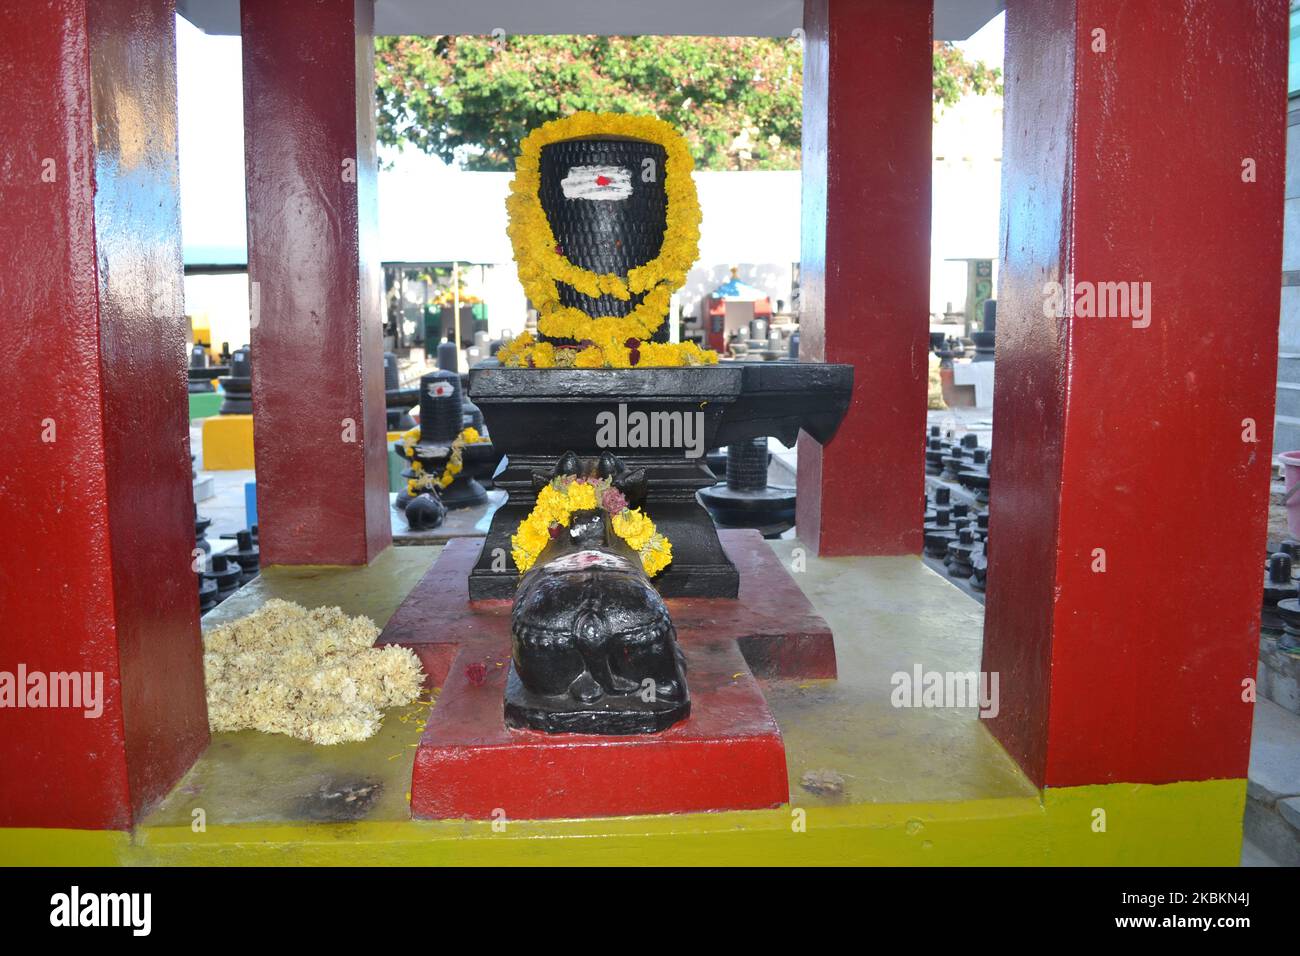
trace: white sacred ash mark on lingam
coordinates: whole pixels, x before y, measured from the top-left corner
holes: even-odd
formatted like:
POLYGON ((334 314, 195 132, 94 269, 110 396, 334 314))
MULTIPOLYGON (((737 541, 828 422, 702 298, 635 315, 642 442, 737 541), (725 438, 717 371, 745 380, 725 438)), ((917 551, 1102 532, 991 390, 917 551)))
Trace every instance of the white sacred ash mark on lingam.
POLYGON ((622 200, 632 196, 631 171, 623 167, 598 165, 596 166, 575 166, 570 168, 567 175, 561 182, 563 194, 566 199, 608 200, 622 200))

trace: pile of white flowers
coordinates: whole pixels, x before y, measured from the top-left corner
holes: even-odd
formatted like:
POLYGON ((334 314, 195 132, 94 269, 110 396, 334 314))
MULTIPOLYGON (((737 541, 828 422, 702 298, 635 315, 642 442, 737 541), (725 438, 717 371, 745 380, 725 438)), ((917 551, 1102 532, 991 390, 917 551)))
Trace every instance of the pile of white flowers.
POLYGON ((412 703, 418 695, 424 678, 418 659, 410 649, 393 645, 377 649, 372 647, 380 629, 368 617, 349 617, 336 607, 309 610, 291 602, 273 598, 250 616, 216 627, 206 636, 204 660, 210 728, 214 732, 251 729, 287 735, 321 745, 368 739, 380 729, 383 708, 412 703))

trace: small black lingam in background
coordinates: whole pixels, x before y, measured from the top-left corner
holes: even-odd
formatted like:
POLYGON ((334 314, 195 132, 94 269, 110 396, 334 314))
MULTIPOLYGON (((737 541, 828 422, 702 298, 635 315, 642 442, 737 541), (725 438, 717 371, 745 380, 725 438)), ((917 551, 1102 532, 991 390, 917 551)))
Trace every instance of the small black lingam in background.
MULTIPOLYGON (((567 527, 560 526, 518 586, 512 613, 512 659, 505 698, 505 720, 510 727, 544 731, 615 735, 650 733, 662 730, 690 715, 690 700, 685 679, 685 663, 667 607, 645 573, 639 555, 614 532, 609 511, 599 508, 574 511, 567 527)), ((608 480, 632 508, 644 503, 647 481, 643 470, 631 471, 611 452, 585 460, 568 451, 551 471, 533 474, 538 491, 560 475, 608 480)))
POLYGON ((698 492, 698 497, 719 528, 753 528, 768 538, 777 538, 795 525, 796 489, 789 486, 768 484, 769 456, 767 436, 731 442, 727 447, 725 459, 725 480, 698 492))
POLYGON ((396 444, 397 450, 409 463, 402 473, 408 484, 397 495, 395 506, 406 514, 412 531, 436 527, 446 510, 483 505, 487 499, 486 491, 475 476, 495 460, 491 443, 487 441, 464 442, 463 404, 460 377, 453 371, 439 370, 422 375, 419 390, 420 418, 418 438, 412 445, 407 437, 396 444), (450 468, 455 472, 446 485, 440 481, 450 468), (416 499, 422 499, 413 513, 409 506, 416 499))
POLYGON ((207 350, 203 345, 196 343, 190 347, 190 360, 188 378, 188 394, 195 394, 211 393, 215 391, 210 374, 205 374, 211 366, 207 350))
POLYGON ((253 410, 252 398, 251 357, 251 348, 246 345, 232 353, 229 368, 229 374, 218 379, 225 397, 218 413, 223 415, 242 414, 252 414, 253 410))
POLYGON ((406 431, 414 427, 414 422, 409 413, 409 409, 419 403, 419 388, 401 388, 397 356, 393 352, 384 351, 384 366, 386 421, 387 430, 391 432, 406 431))

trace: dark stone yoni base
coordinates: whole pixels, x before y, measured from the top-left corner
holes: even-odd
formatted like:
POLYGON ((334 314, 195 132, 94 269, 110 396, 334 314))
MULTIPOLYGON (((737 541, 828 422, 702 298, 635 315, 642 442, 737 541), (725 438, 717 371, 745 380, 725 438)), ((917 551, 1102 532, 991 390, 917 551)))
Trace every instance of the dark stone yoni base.
POLYGON ((536 503, 535 472, 548 472, 567 448, 584 457, 612 451, 631 469, 644 469, 648 483, 644 510, 673 545, 673 562, 653 580, 662 597, 737 597, 739 575, 720 544, 714 524, 695 493, 718 482, 701 452, 737 441, 770 435, 792 445, 801 429, 822 444, 832 437, 851 400, 853 366, 815 363, 726 363, 714 366, 634 369, 507 369, 490 359, 470 371, 469 394, 483 413, 497 450, 508 457, 494 484, 510 493, 508 501, 495 512, 480 558, 469 576, 470 599, 513 599, 520 577, 511 557, 511 536, 536 503), (675 415, 682 426, 690 415, 694 448, 633 446, 634 432, 616 429, 614 447, 604 448, 600 439, 609 437, 609 415, 618 420, 621 405, 628 423, 636 413, 675 415))

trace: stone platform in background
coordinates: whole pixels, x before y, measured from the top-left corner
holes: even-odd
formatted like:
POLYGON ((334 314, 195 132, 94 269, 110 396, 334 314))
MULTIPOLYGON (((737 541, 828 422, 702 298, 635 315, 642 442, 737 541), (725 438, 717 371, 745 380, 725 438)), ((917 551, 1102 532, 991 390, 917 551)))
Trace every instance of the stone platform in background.
POLYGON ((389 510, 393 543, 398 546, 411 546, 441 544, 451 539, 469 537, 481 537, 485 534, 495 512, 506 501, 507 493, 499 489, 489 489, 487 503, 475 507, 449 510, 441 524, 436 528, 420 531, 411 531, 403 515, 394 505, 397 493, 389 493, 389 510))
POLYGON ((990 413, 993 405, 994 361, 972 361, 960 360, 954 362, 952 368, 954 388, 964 395, 971 398, 970 409, 990 413))
POLYGON ((1272 864, 1285 866, 1300 866, 1300 731, 1300 718, 1269 700, 1260 698, 1255 704, 1244 827, 1245 838, 1262 852, 1272 864))
POLYGON ((478 557, 481 541, 455 539, 394 614, 377 642, 410 646, 421 658, 431 685, 443 687, 437 706, 430 717, 416 753, 411 790, 412 815, 437 819, 538 819, 766 808, 789 800, 789 780, 782 736, 759 685, 759 678, 833 678, 837 671, 831 631, 757 531, 723 531, 720 541, 741 575, 739 599, 680 598, 667 601, 687 662, 693 712, 687 720, 659 734, 622 737, 543 733, 508 729, 503 721, 503 696, 510 655, 510 601, 468 601, 468 572, 478 557))

